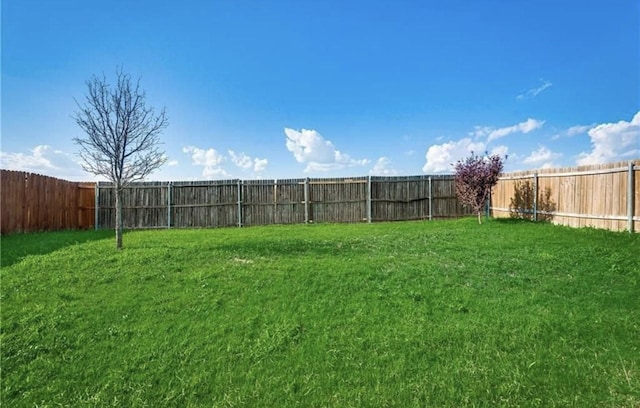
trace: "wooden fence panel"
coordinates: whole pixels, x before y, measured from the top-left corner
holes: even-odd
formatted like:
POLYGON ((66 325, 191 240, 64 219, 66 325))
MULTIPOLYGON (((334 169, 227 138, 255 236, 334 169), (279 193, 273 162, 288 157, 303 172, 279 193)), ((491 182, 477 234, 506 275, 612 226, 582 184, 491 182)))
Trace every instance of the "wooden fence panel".
POLYGON ((1 220, 1 234, 36 231, 50 231, 64 229, 74 229, 89 228, 93 226, 93 194, 95 190, 90 184, 71 182, 55 178, 31 173, 2 170, 0 178, 2 219, 1 220), (84 204, 85 197, 89 204, 84 204))
POLYGON ((237 225, 237 181, 232 179, 227 181, 217 181, 175 182, 171 184, 171 207, 172 221, 171 226, 180 228, 189 227, 217 227, 237 225))
POLYGON ((455 189, 455 178, 452 176, 437 176, 432 179, 433 189, 433 218, 447 218, 458 217, 472 214, 472 211, 462 206, 462 204, 458 201, 455 189))
POLYGON ((305 189, 305 179, 283 179, 276 180, 274 188, 276 205, 274 223, 279 224, 292 224, 305 222, 305 197, 304 193, 305 189))
MULTIPOLYGON (((158 228, 167 227, 167 191, 166 187, 167 183, 159 182, 142 182, 123 189, 122 196, 122 218, 124 228, 158 228)), ((99 228, 114 228, 116 207, 115 198, 115 190, 110 183, 99 183, 99 228)))
POLYGON ((115 225, 115 192, 113 188, 108 187, 105 183, 99 182, 97 185, 97 214, 97 229, 113 229, 115 225))
POLYGON ((371 182, 372 220, 377 221, 419 220, 430 218, 429 205, 430 196, 429 185, 429 176, 410 176, 408 177, 373 177, 371 182))
POLYGON ((337 178, 315 179, 309 180, 309 208, 310 222, 361 222, 367 220, 367 199, 368 195, 367 190, 368 179, 365 177, 358 178, 336 179, 337 178))
MULTIPOLYGON (((516 172, 502 175, 492 195, 492 214, 497 217, 514 216, 513 201, 518 186, 528 182, 532 186, 537 185, 535 211, 537 215, 545 217, 554 223, 575 227, 592 227, 620 231, 629 229, 629 216, 632 217, 631 228, 636 232, 640 223, 640 212, 638 199, 640 196, 638 176, 640 169, 640 160, 631 161, 631 173, 629 169, 629 162, 610 163, 599 165, 540 170, 539 172, 516 172), (629 184, 630 173, 632 174, 633 184, 629 184), (629 201, 629 193, 634 201, 629 201)), ((534 210, 533 202, 525 209, 532 215, 534 210)))
POLYGON ((79 191, 78 200, 78 225, 80 229, 87 229, 95 227, 95 193, 96 191, 95 184, 85 183, 78 186, 79 191))
POLYGON ((1 233, 6 234, 16 232, 24 232, 26 229, 24 224, 26 216, 26 185, 25 178, 28 177, 26 173, 2 170, 0 182, 1 228, 1 233))
POLYGON ((275 224, 276 219, 277 195, 276 193, 277 185, 275 180, 251 180, 242 182, 242 202, 243 220, 242 224, 247 226, 275 224))

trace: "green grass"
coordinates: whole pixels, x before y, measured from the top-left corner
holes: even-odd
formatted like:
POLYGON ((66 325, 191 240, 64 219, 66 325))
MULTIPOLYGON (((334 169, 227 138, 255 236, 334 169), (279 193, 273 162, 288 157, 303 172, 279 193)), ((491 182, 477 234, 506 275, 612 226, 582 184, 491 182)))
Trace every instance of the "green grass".
POLYGON ((32 407, 82 406, 217 407, 386 407, 536 406, 545 407, 640 407, 640 235, 585 229, 579 230, 529 222, 491 221, 479 227, 473 218, 454 221, 343 225, 277 226, 236 229, 135 231, 124 234, 124 251, 116 252, 110 230, 2 236, 1 301, 1 394, 3 406, 32 407))

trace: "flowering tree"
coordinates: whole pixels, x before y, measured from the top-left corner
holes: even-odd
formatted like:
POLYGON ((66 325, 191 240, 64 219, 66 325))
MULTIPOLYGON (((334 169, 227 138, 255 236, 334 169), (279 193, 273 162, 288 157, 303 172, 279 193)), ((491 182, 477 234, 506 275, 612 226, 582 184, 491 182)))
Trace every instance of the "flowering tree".
POLYGON ((464 206, 470 208, 477 213, 479 225, 481 223, 481 214, 484 206, 491 194, 491 190, 497 183, 504 166, 503 159, 498 155, 477 156, 472 152, 470 156, 464 159, 459 160, 454 166, 455 172, 455 186, 457 197, 464 206))

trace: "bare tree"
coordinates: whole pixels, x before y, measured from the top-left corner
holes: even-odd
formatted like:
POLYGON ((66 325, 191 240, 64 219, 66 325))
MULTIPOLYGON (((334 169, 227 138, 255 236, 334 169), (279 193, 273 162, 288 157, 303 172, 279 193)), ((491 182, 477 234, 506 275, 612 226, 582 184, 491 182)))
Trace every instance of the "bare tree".
POLYGON ((122 190, 132 182, 142 180, 165 163, 166 157, 158 147, 160 143, 159 136, 168 123, 164 108, 157 116, 152 108, 145 105, 146 93, 140 89, 140 80, 133 84, 130 76, 121 70, 117 70, 115 87, 108 84, 106 78, 94 76, 86 82, 88 89, 85 101, 82 105, 76 100, 79 110, 74 113, 73 118, 86 134, 83 138, 74 138, 73 141, 80 146, 80 156, 83 168, 90 173, 103 176, 112 182, 115 188, 116 212, 116 248, 121 250, 123 225, 122 210, 122 190))

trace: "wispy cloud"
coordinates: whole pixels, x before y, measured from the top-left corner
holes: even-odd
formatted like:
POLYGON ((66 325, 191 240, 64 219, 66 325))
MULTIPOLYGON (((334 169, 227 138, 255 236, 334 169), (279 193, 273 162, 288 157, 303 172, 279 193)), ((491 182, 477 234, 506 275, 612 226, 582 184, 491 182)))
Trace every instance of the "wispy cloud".
POLYGON ((557 140, 564 137, 573 137, 579 135, 585 134, 596 125, 592 124, 590 125, 576 125, 569 128, 565 130, 560 131, 551 137, 551 140, 557 140))
POLYGON ((288 128, 284 128, 287 149, 293 154, 297 162, 306 164, 305 172, 318 171, 329 171, 350 167, 367 165, 371 162, 366 159, 354 159, 348 154, 340 152, 331 141, 325 139, 321 134, 314 130, 301 129, 300 131, 288 128))
POLYGON ((569 128, 566 132, 567 136, 571 137, 582 134, 586 133, 589 130, 595 126, 591 125, 576 125, 578 126, 573 126, 569 128))
POLYGON ((541 85, 535 88, 530 89, 520 94, 515 97, 519 100, 522 100, 536 97, 537 96, 545 90, 552 86, 552 83, 546 80, 542 79, 539 81, 542 82, 541 85))
POLYGON ((521 133, 526 134, 540 128, 544 125, 545 121, 528 118, 527 120, 512 126, 497 128, 482 126, 476 126, 473 131, 468 135, 478 138, 487 137, 487 143, 514 133, 521 133))
POLYGON ((639 110, 629 122, 623 120, 616 123, 608 123, 600 124, 590 129, 588 133, 591 140, 591 151, 580 153, 577 160, 577 165, 585 165, 598 164, 640 157, 640 112, 639 110))

